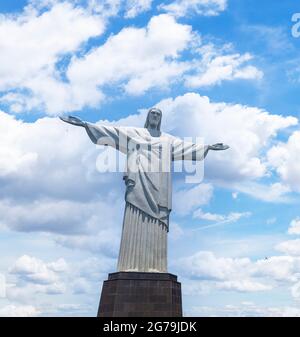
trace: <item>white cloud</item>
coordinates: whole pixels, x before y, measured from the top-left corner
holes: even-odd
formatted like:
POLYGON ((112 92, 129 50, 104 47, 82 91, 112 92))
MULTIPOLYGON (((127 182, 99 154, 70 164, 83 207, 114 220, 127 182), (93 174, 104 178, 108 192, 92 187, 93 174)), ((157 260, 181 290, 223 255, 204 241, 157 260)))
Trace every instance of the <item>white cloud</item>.
POLYGON ((76 7, 66 2, 54 4, 48 11, 40 13, 36 11, 25 12, 15 17, 3 16, 0 25, 0 46, 1 50, 0 61, 0 91, 8 92, 0 101, 10 103, 15 111, 28 110, 45 102, 47 111, 51 113, 60 109, 66 109, 77 106, 80 98, 69 85, 60 78, 60 74, 57 70, 56 65, 63 57, 78 50, 82 44, 92 37, 101 35, 104 30, 104 21, 98 16, 90 14, 80 7, 76 7), (18 89, 17 93, 8 91, 18 89), (27 92, 29 89, 29 98, 27 92))
POLYGON ((291 294, 294 299, 299 299, 300 295, 300 282, 298 282, 294 284, 291 288, 291 294))
POLYGON ((195 218, 203 220, 214 221, 224 221, 226 218, 226 216, 218 214, 215 214, 207 212, 203 212, 202 209, 197 209, 199 210, 194 211, 193 216, 195 218))
POLYGON ((34 1, 19 14, 12 16, 4 15, 0 25, 1 48, 0 63, 0 103, 7 105, 12 113, 29 112, 36 109, 51 115, 56 115, 63 112, 80 110, 86 106, 97 107, 104 101, 106 88, 114 87, 130 95, 140 95, 154 88, 167 89, 173 84, 183 81, 190 87, 218 84, 224 80, 247 79, 257 79, 261 77, 261 72, 248 62, 253 58, 248 54, 241 55, 228 50, 226 46, 218 50, 213 44, 203 45, 199 36, 189 25, 178 23, 172 15, 164 14, 152 17, 146 26, 141 28, 126 27, 110 37, 101 45, 96 45, 91 49, 88 43, 91 38, 101 36, 107 24, 108 17, 117 15, 123 8, 129 18, 151 7, 151 0, 122 2, 118 0, 110 1, 46 1, 40 2, 34 1), (189 51, 189 57, 182 57, 184 51, 189 51))
POLYGON ((19 258, 9 272, 11 273, 25 279, 28 282, 39 284, 51 284, 56 283, 59 279, 58 273, 66 271, 67 267, 66 262, 62 259, 58 259, 60 260, 50 263, 45 263, 41 260, 27 255, 23 255, 23 256, 19 258))
MULTIPOLYGON (((163 112, 163 127, 166 131, 182 137, 193 137, 202 136, 206 144, 213 144, 218 142, 222 142, 229 145, 230 149, 222 153, 209 152, 205 162, 205 178, 212 178, 221 180, 223 184, 227 184, 237 191, 241 191, 245 185, 234 186, 233 182, 236 181, 247 183, 259 178, 266 176, 268 172, 268 168, 264 159, 261 155, 262 150, 269 146, 271 140, 282 130, 298 123, 297 118, 288 116, 273 115, 264 110, 252 107, 235 104, 215 103, 210 101, 209 98, 195 93, 188 93, 182 96, 179 96, 173 99, 169 98, 163 100, 157 104, 163 112)), ((284 192, 287 192, 287 188, 276 182, 272 188, 273 199, 284 192)), ((249 188, 244 188, 245 192, 250 194, 249 188)), ((255 195, 256 186, 252 192, 255 195)), ((266 192, 271 193, 266 188, 266 192)))
POLYGON ((288 234, 294 234, 299 235, 300 233, 300 218, 296 218, 291 221, 290 226, 288 230, 288 234))
POLYGON ((126 10, 125 17, 128 18, 133 18, 140 14, 141 13, 149 10, 150 9, 151 9, 152 0, 127 0, 126 6, 126 10))
POLYGON ((216 287, 218 289, 230 291, 230 290, 234 291, 245 292, 253 292, 271 290, 272 286, 268 285, 258 282, 245 279, 247 280, 238 280, 228 281, 222 282, 217 284, 216 287))
POLYGON ((205 85, 216 85, 225 80, 246 79, 261 79, 262 73, 253 66, 248 65, 253 56, 248 55, 231 54, 226 47, 218 49, 211 44, 197 48, 201 41, 197 35, 190 26, 177 23, 170 15, 160 15, 151 18, 146 28, 124 28, 117 34, 112 36, 102 45, 83 57, 73 59, 67 71, 67 77, 73 87, 80 88, 87 94, 87 87, 93 97, 96 89, 105 85, 119 85, 130 95, 140 95, 153 88, 169 88, 171 84, 183 80, 187 86, 194 87, 205 85), (181 55, 188 48, 195 53, 196 58, 182 60, 181 55))
POLYGON ((207 225, 202 226, 192 230, 195 231, 221 226, 229 223, 234 223, 241 219, 243 217, 248 217, 252 214, 249 212, 232 212, 225 216, 223 215, 208 213, 204 213, 200 208, 193 213, 193 217, 197 219, 211 221, 216 221, 215 223, 207 225))
POLYGON ((57 119, 44 118, 32 123, 23 123, 4 113, 0 113, 0 182, 2 187, 0 193, 0 225, 18 231, 36 231, 49 232, 67 235, 76 234, 72 239, 66 240, 59 238, 61 244, 76 246, 95 251, 106 251, 114 255, 122 218, 123 192, 121 175, 98 172, 96 166, 96 156, 99 150, 89 140, 83 129, 70 128, 57 119), (109 245, 105 241, 104 237, 109 237, 109 245), (113 219, 109 214, 115 214, 113 219))
MULTIPOLYGON (((115 228, 101 229, 101 225, 100 228, 90 232, 85 235, 59 236, 54 238, 55 242, 65 247, 73 249, 78 249, 87 250, 93 253, 97 254, 101 253, 106 256, 112 257, 116 257, 118 252, 120 235, 119 231, 115 228)), ((98 219, 97 224, 104 218, 102 216, 97 218, 98 219)), ((118 224, 118 230, 121 225, 118 224)), ((94 208, 95 209, 99 210, 100 209, 94 208)))
POLYGON ((9 270, 8 276, 11 281, 6 292, 6 299, 12 303, 32 304, 37 306, 44 313, 49 312, 49 306, 48 299, 51 295, 51 306, 53 310, 52 314, 58 313, 60 309, 59 304, 53 298, 55 295, 59 300, 59 295, 63 295, 65 299, 72 295, 86 293, 92 296, 98 295, 98 287, 102 280, 107 277, 107 272, 111 270, 115 267, 115 259, 108 258, 99 254, 95 257, 83 259, 79 261, 74 261, 68 264, 61 258, 53 262, 46 262, 33 256, 29 256, 25 255, 16 260, 14 264, 9 270))
MULTIPOLYGON (((294 200, 288 195, 291 191, 290 187, 285 185, 280 182, 272 183, 268 185, 266 184, 248 181, 242 182, 231 185, 233 189, 234 188, 240 192, 247 194, 256 199, 261 200, 266 202, 283 203, 289 203, 294 200)), ((220 184, 228 188, 229 185, 223 182, 220 184)))
POLYGON ((233 304, 221 306, 196 306, 192 307, 188 314, 190 316, 206 316, 229 317, 300 317, 300 309, 297 307, 289 306, 275 307, 277 306, 272 307, 257 305, 251 302, 243 302, 239 304, 233 304))
POLYGON ((8 305, 2 308, 0 308, 0 317, 34 317, 39 315, 40 313, 40 311, 33 306, 29 305, 17 305, 19 306, 14 305, 10 304, 12 305, 8 305))
POLYGON ((52 262, 45 262, 42 260, 33 256, 24 255, 17 259, 11 268, 9 268, 9 273, 8 277, 13 281, 7 286, 6 293, 7 299, 13 303, 18 302, 24 304, 30 304, 39 303, 41 302, 36 300, 36 295, 39 294, 39 298, 42 296, 50 296, 66 294, 68 278, 73 271, 69 267, 65 260, 62 258, 52 262))
POLYGON ((121 8, 121 5, 124 0, 86 0, 88 9, 89 9, 105 18, 117 16, 118 15, 121 8))
MULTIPOLYGON (((2 103, 7 104, 14 113, 31 110, 36 108, 43 109, 50 114, 56 114, 63 111, 79 110, 85 106, 97 106, 104 98, 101 86, 116 85, 122 87, 128 94, 139 95, 154 87, 167 88, 172 83, 178 81, 183 74, 194 69, 202 69, 202 73, 186 77, 186 83, 191 86, 206 84, 216 84, 224 80, 232 80, 238 78, 256 78, 259 72, 256 68, 249 66, 244 67, 243 64, 250 59, 249 55, 236 55, 218 56, 219 52, 210 48, 202 49, 198 56, 203 61, 180 61, 180 53, 190 47, 192 41, 197 39, 190 26, 177 23, 173 17, 163 14, 151 18, 146 28, 125 28, 115 35, 111 36, 104 44, 85 53, 81 49, 81 56, 76 56, 82 45, 92 37, 101 35, 104 31, 106 14, 100 10, 107 7, 104 2, 90 1, 87 8, 65 1, 45 1, 38 6, 36 2, 26 11, 15 18, 5 17, 0 26, 0 36, 3 35, 0 60, 0 91, 4 92, 0 99, 2 103), (230 66, 230 74, 222 71, 230 66), (47 7, 45 11, 36 10, 36 8, 47 7), (72 56, 70 64, 66 58, 72 56)), ((152 5, 149 1, 141 2, 126 2, 128 10, 127 15, 132 16, 152 5)), ((121 5, 114 2, 107 4, 112 7, 110 15, 115 15, 121 5)))
POLYGON ((185 215, 189 214, 195 208, 208 203, 211 198, 213 193, 213 189, 212 185, 208 184, 200 184, 196 186, 189 189, 179 190, 174 192, 174 204, 173 209, 177 214, 181 215, 185 215))
POLYGON ((16 302, 24 304, 41 303, 41 298, 47 298, 49 296, 53 297, 54 296, 62 295, 66 296, 67 292, 67 287, 65 283, 61 282, 57 282, 49 284, 40 284, 27 282, 23 279, 22 283, 13 285, 7 289, 7 298, 10 302, 14 303, 16 302), (38 295, 40 298, 36 299, 38 295))
POLYGON ((250 259, 246 258, 239 258, 235 259, 231 258, 218 258, 211 252, 205 251, 201 251, 193 255, 180 259, 178 263, 186 268, 186 272, 190 274, 191 277, 195 277, 204 280, 227 280, 232 279, 242 272, 242 270, 248 268, 251 264, 250 259))
MULTIPOLYGON (((33 123, 23 123, 4 113, 0 113, 0 154, 1 210, 0 225, 19 231, 39 231, 57 233, 56 242, 67 247, 104 253, 108 252, 109 256, 115 256, 117 249, 123 210, 123 188, 121 176, 97 172, 95 163, 97 150, 91 143, 83 129, 68 126, 57 119, 49 118, 42 118, 33 123), (115 214, 114 220, 109 214, 115 214)), ((241 191, 268 201, 276 200, 289 191, 278 183, 265 188, 265 192, 260 193, 260 186, 252 180, 265 176, 267 168, 260 156, 261 149, 282 129, 298 122, 295 118, 272 115, 256 108, 220 103, 213 103, 206 97, 191 93, 172 99, 167 99, 157 103, 163 110, 163 129, 181 137, 203 135, 206 143, 224 142, 231 146, 230 150, 220 154, 213 152, 209 153, 206 162, 206 178, 215 180, 218 184, 241 191), (242 188, 247 181, 256 186, 251 190, 242 188), (187 118, 182 118, 182 111, 187 118)), ((207 183, 182 189, 180 184, 174 194, 174 211, 180 215, 185 215, 208 203, 213 193, 212 186, 207 183)), ((132 115, 115 123, 125 125, 143 125, 144 111, 137 115, 132 115)), ((236 221, 240 214, 232 214, 221 221, 236 221)))
MULTIPOLYGON (((81 247, 89 247, 93 251, 101 251, 101 233, 105 233, 111 237, 121 229, 116 224, 122 221, 122 202, 123 194, 121 176, 107 173, 97 172, 95 163, 98 149, 91 144, 83 129, 68 126, 57 119, 49 118, 42 118, 33 123, 22 123, 7 114, 0 112, 0 150, 1 214, 0 221, 1 225, 23 231, 36 230, 40 231, 82 235, 82 242, 75 237, 71 240, 59 239, 70 247, 79 242, 81 247), (117 219, 104 222, 99 219, 99 214, 110 220, 109 214, 115 214, 117 219), (84 236, 94 232, 94 239, 88 239, 84 236)), ((260 109, 244 106, 210 102, 208 98, 192 93, 173 99, 167 99, 157 103, 163 110, 163 130, 178 136, 203 136, 206 143, 210 144, 221 141, 230 145, 230 149, 222 153, 210 152, 205 161, 205 178, 214 179, 219 185, 252 195, 267 201, 277 200, 290 189, 279 183, 263 187, 253 181, 267 174, 267 168, 260 156, 261 151, 279 131, 297 123, 297 118, 272 115, 260 109), (183 111, 186 118, 182 118, 183 111)), ((187 189, 179 188, 174 194, 174 210, 179 214, 184 215, 209 202, 212 194, 212 187, 207 183, 187 189)), ((145 110, 139 114, 130 116, 114 123, 125 125, 142 125, 145 117, 145 110)))
POLYGON ((203 212, 202 209, 197 209, 199 210, 194 211, 193 216, 195 218, 203 220, 214 221, 222 223, 234 222, 238 221, 241 218, 245 216, 249 216, 251 213, 247 212, 242 213, 236 212, 232 212, 227 215, 215 214, 207 212, 203 212))
MULTIPOLYGON (((95 230, 99 226, 98 230, 103 230, 102 234, 106 233, 112 235, 108 229, 113 222, 110 220, 106 221, 109 225, 99 225, 104 216, 109 217, 109 211, 110 207, 103 202, 92 202, 84 203, 65 200, 42 200, 31 201, 30 205, 27 203, 14 204, 3 199, 0 208, 1 215, 0 219, 3 224, 12 229, 20 231, 33 231, 50 232, 66 234, 85 234, 95 230), (95 210, 97 210, 98 216, 97 215, 95 210)), ((82 246, 86 243, 82 236, 80 239, 82 246)), ((72 238, 76 241, 76 236, 72 238)))
POLYGON ((259 276, 266 276, 273 280, 282 281, 286 281, 295 282, 297 279, 297 274, 300 270, 300 259, 296 257, 288 256, 272 256, 267 259, 257 260, 253 265, 251 271, 254 275, 259 276))
POLYGON ((267 154, 269 163, 277 172, 285 184, 289 185, 292 190, 299 192, 300 190, 300 133, 299 131, 295 131, 289 138, 286 143, 281 142, 271 148, 267 154))
POLYGON ((168 86, 169 82, 180 76, 186 69, 187 66, 182 62, 176 61, 180 52, 187 48, 192 38, 191 28, 190 26, 177 23, 173 18, 167 15, 161 15, 151 18, 146 28, 124 28, 117 34, 110 37, 104 44, 82 58, 74 58, 71 63, 67 72, 67 76, 74 87, 81 89, 91 88, 91 95, 98 86, 122 82, 126 91, 131 94, 141 94, 151 88, 168 86))
POLYGON ((99 280, 103 278, 107 278, 107 273, 113 270, 115 270, 116 266, 116 260, 110 257, 95 255, 92 257, 90 257, 73 265, 73 270, 77 278, 83 278, 88 280, 92 282, 96 282, 97 286, 99 284, 99 280))
POLYGON ((109 17, 119 15, 124 15, 125 18, 130 19, 134 18, 142 13, 150 10, 153 0, 85 0, 87 3, 87 7, 91 10, 105 17, 109 17))
POLYGON ((227 0, 176 0, 168 4, 164 4, 159 6, 159 8, 169 13, 178 17, 188 16, 192 13, 199 15, 210 16, 214 16, 219 14, 226 9, 227 5, 227 0))
POLYGON ((205 282, 206 288, 211 290, 216 289, 220 289, 229 291, 248 292, 252 292, 270 290, 284 283, 288 285, 297 282, 300 270, 300 258, 291 256, 272 256, 266 259, 259 259, 253 262, 248 258, 217 257, 213 252, 207 251, 200 251, 192 255, 180 259, 176 262, 176 266, 180 268, 181 272, 196 282, 205 282))
POLYGON ((300 256, 300 239, 296 239, 294 240, 290 240, 284 241, 278 244, 276 247, 277 250, 283 253, 294 256, 300 256))
POLYGON ((249 54, 239 55, 241 54, 236 54, 220 55, 220 52, 215 50, 209 45, 200 49, 201 53, 201 62, 195 62, 195 74, 185 76, 185 85, 188 87, 193 88, 216 85, 224 81, 231 81, 236 79, 251 80, 258 80, 263 77, 263 73, 255 67, 247 64, 253 57, 249 54))

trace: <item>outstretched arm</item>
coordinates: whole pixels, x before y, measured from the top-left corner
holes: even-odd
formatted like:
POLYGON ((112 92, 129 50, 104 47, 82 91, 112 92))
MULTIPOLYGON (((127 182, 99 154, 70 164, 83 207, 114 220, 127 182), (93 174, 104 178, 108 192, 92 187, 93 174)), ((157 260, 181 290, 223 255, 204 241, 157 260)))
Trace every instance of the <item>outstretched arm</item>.
POLYGON ((85 127, 86 126, 86 122, 84 122, 80 119, 76 117, 70 116, 66 116, 68 117, 59 117, 61 120, 67 123, 77 126, 85 127))
POLYGON ((204 159, 210 150, 218 151, 223 150, 225 150, 229 148, 229 146, 222 143, 218 143, 213 145, 196 144, 196 143, 189 142, 176 138, 173 144, 173 148, 172 159, 175 160, 185 160, 200 161, 204 159))
POLYGON ((106 145, 114 147, 122 152, 126 153, 127 149, 127 144, 123 139, 126 135, 126 128, 115 127, 113 126, 96 125, 86 122, 85 122, 78 118, 71 116, 66 117, 60 117, 61 120, 72 125, 84 127, 86 131, 92 142, 98 145, 106 145))

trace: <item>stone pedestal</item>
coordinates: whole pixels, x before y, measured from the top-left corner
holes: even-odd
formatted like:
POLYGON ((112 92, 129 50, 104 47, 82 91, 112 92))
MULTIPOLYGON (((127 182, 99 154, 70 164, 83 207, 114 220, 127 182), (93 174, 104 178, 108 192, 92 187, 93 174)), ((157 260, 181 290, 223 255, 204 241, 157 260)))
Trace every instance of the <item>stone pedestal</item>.
POLYGON ((116 272, 108 275, 108 280, 104 281, 102 291, 98 313, 97 317, 182 317, 182 308, 181 285, 177 280, 177 276, 167 273, 131 272, 116 272))

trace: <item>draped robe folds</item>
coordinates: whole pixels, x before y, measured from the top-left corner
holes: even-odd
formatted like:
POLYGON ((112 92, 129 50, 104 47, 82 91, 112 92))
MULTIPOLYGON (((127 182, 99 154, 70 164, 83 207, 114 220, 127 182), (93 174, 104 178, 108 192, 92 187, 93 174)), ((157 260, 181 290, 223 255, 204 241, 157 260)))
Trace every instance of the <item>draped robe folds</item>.
POLYGON ((185 141, 163 132, 159 137, 152 137, 147 128, 105 126, 86 123, 85 128, 90 138, 95 144, 112 146, 126 155, 126 166, 123 179, 125 180, 126 188, 125 199, 126 203, 118 264, 118 271, 159 272, 167 272, 167 233, 169 229, 169 217, 172 207, 172 184, 171 175, 172 161, 181 160, 203 160, 208 153, 208 146, 185 141))

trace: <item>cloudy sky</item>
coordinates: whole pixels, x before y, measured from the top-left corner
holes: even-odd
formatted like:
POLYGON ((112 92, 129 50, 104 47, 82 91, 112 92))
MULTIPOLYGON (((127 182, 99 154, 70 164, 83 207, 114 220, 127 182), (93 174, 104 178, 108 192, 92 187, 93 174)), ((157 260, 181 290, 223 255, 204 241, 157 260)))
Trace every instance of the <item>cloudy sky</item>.
POLYGON ((230 150, 222 153, 209 153, 205 165, 205 178, 200 184, 186 184, 184 172, 174 174, 173 208, 169 236, 169 271, 177 275, 182 283, 184 314, 192 316, 300 316, 300 133, 299 129, 300 43, 295 13, 300 12, 300 4, 293 0, 164 0, 9 0, 0 3, 0 316, 14 315, 23 316, 96 316, 102 282, 116 267, 124 205, 124 188, 121 173, 100 173, 98 169, 100 148, 91 143, 84 131, 61 122, 57 116, 73 114, 89 122, 122 125, 143 126, 146 109, 156 105, 163 110, 163 130, 179 137, 203 137, 207 144, 222 142, 230 144, 230 150))

